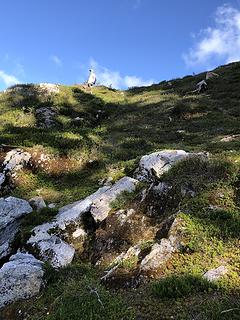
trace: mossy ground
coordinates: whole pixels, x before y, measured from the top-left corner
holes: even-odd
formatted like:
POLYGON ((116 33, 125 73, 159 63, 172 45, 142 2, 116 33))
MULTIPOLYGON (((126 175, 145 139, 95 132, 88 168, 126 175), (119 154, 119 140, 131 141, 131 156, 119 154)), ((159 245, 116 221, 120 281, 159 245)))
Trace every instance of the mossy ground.
MULTIPOLYGON (((240 99, 240 62, 216 69, 220 77, 210 80, 206 94, 194 95, 190 93, 198 81, 203 79, 205 75, 191 76, 143 88, 136 88, 126 91, 116 91, 103 87, 94 87, 92 96, 77 86, 61 86, 60 93, 47 101, 42 97, 32 97, 28 99, 21 96, 12 97, 8 94, 0 94, 0 143, 21 147, 35 154, 37 162, 41 153, 49 155, 51 161, 48 165, 19 173, 13 195, 28 199, 36 195, 41 195, 49 203, 54 202, 61 206, 80 199, 94 192, 99 186, 98 180, 111 176, 115 180, 126 174, 131 174, 142 155, 162 149, 181 149, 198 152, 207 151, 212 154, 210 164, 192 162, 185 166, 180 164, 162 178, 175 185, 176 189, 183 184, 197 190, 197 197, 181 200, 177 207, 181 209, 181 216, 185 223, 185 251, 175 254, 160 273, 158 277, 170 279, 159 286, 168 286, 166 297, 156 296, 151 284, 145 284, 134 290, 119 291, 117 297, 99 285, 98 277, 90 271, 81 272, 78 262, 71 267, 53 275, 48 280, 48 288, 38 297, 29 302, 19 303, 5 310, 5 319, 24 319, 24 312, 28 313, 27 319, 61 320, 70 319, 136 319, 148 320, 153 319, 198 319, 202 320, 239 319, 240 315, 239 292, 239 271, 240 267, 239 236, 240 219, 239 209, 240 199, 239 184, 240 140, 225 142, 220 141, 224 136, 239 134, 240 99), (229 274, 217 283, 217 287, 198 290, 191 279, 197 278, 210 269, 223 264, 229 267, 229 274), (36 127, 35 109, 47 103, 58 112, 56 127, 49 129, 40 129, 36 127), (171 295, 171 285, 186 288, 187 294, 182 296, 171 295), (102 310, 96 294, 92 294, 88 287, 96 287, 106 308, 102 310), (83 121, 73 121, 77 117, 83 118, 83 121)), ((114 203, 115 208, 127 203, 123 198, 114 203)), ((29 225, 35 225, 30 220, 29 225)))

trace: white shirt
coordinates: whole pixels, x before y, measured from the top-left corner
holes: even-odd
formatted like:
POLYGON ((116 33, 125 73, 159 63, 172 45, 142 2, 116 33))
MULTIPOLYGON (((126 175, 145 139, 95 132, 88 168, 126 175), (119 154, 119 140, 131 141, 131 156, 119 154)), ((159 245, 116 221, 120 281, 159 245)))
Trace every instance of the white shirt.
POLYGON ((88 80, 88 84, 92 84, 91 85, 95 83, 96 79, 96 76, 94 72, 92 71, 91 70, 89 76, 88 80))

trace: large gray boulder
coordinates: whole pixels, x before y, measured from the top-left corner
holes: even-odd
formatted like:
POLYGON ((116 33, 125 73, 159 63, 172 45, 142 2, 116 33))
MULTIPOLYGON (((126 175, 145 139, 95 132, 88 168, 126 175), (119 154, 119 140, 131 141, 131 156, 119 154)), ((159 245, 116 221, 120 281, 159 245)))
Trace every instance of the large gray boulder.
POLYGON ((32 209, 28 202, 24 200, 17 198, 13 197, 9 197, 5 199, 4 198, 0 198, 0 230, 4 228, 16 220, 22 217, 31 212, 32 212, 32 209))
POLYGON ((189 153, 182 150, 162 150, 164 151, 157 152, 147 155, 143 156, 140 161, 139 166, 135 172, 134 177, 140 181, 150 182, 156 178, 159 178, 163 173, 168 171, 173 165, 179 161, 187 158, 193 156, 200 156, 204 157, 207 156, 203 153, 189 153))
POLYGON ((43 284, 43 277, 44 273, 43 268, 43 264, 31 255, 24 253, 18 253, 11 257, 9 262, 5 263, 0 270, 0 308, 6 305, 19 300, 23 299, 27 299, 38 294, 43 284))

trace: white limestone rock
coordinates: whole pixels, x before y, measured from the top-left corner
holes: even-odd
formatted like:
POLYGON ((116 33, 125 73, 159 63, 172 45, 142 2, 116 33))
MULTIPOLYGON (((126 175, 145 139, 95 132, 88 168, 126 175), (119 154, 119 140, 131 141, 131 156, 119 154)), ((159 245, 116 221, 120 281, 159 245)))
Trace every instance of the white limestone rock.
POLYGON ((132 192, 136 189, 136 185, 137 185, 139 181, 135 179, 128 177, 124 177, 118 181, 111 187, 99 197, 94 201, 93 202, 90 212, 96 222, 100 222, 107 218, 108 214, 109 213, 111 209, 110 205, 123 191, 132 192))
POLYGON ((34 296, 38 294, 40 290, 43 285, 43 274, 44 276, 43 266, 42 262, 41 262, 31 255, 24 253, 17 253, 11 257, 9 262, 5 263, 0 270, 0 308, 6 305, 19 300, 23 299, 27 299, 34 296))
POLYGON ((228 270, 225 266, 221 266, 215 269, 210 270, 203 275, 204 278, 211 282, 216 281, 226 274, 227 274, 228 270))
POLYGON ((8 225, 12 223, 14 221, 22 217, 31 212, 32 212, 32 209, 28 202, 24 200, 17 198, 13 197, 9 197, 5 199, 4 198, 0 198, 0 230, 4 228, 8 225))
POLYGON ((11 171, 9 172, 17 171, 21 169, 28 164, 30 159, 31 159, 31 154, 27 152, 25 152, 21 149, 13 149, 6 154, 3 164, 3 172, 6 172, 11 171))
POLYGON ((39 255, 43 261, 48 262, 55 268, 58 268, 66 266, 72 262, 75 253, 75 249, 57 236, 53 235, 49 239, 41 241, 36 244, 36 248, 40 251, 39 255))
POLYGON ((170 240, 166 239, 161 239, 160 244, 157 243, 153 245, 151 252, 142 260, 141 265, 140 267, 141 271, 153 271, 157 269, 165 262, 169 259, 174 251, 174 248, 171 243, 170 240))
POLYGON ((194 153, 188 153, 182 150, 163 150, 163 151, 152 153, 153 154, 143 156, 140 161, 139 166, 135 172, 134 177, 140 181, 151 182, 155 177, 159 178, 163 173, 167 171, 176 163, 181 160, 185 159, 190 156, 207 156, 203 153, 196 154, 194 153))

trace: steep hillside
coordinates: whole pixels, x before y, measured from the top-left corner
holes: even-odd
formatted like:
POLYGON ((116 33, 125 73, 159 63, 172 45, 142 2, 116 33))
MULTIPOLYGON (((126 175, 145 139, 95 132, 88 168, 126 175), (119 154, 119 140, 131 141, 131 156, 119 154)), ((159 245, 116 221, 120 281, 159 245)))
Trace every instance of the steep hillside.
MULTIPOLYGON (((239 246, 240 212, 239 170, 240 154, 240 63, 233 63, 213 70, 220 76, 208 80, 208 90, 201 94, 192 93, 197 82, 205 78, 206 73, 161 83, 151 86, 120 91, 104 87, 95 87, 92 94, 82 86, 30 85, 18 85, 0 93, 0 159, 3 173, 7 172, 3 182, 0 174, 1 197, 12 196, 27 200, 39 195, 50 206, 29 214, 21 222, 21 226, 14 240, 13 253, 18 249, 27 250, 36 255, 41 254, 28 245, 34 227, 52 221, 60 208, 91 195, 103 186, 115 186, 122 177, 129 176, 139 180, 133 193, 121 192, 110 204, 109 213, 100 221, 87 213, 82 222, 87 235, 83 243, 65 235, 63 239, 75 247, 74 261, 69 266, 56 271, 49 264, 45 264, 45 289, 35 298, 10 305, 0 311, 3 320, 16 319, 72 320, 105 319, 145 320, 152 319, 240 319, 239 291, 240 251, 239 246), (188 154, 179 161, 165 162, 169 170, 156 171, 149 169, 148 178, 143 178, 140 160, 142 156, 164 150, 185 150, 188 154), (21 162, 21 168, 15 172, 6 171, 6 155, 13 150, 29 155, 29 160, 21 162), (210 281, 204 274, 219 267, 223 275, 215 281, 210 281)), ((164 153, 164 157, 173 157, 164 153)))

